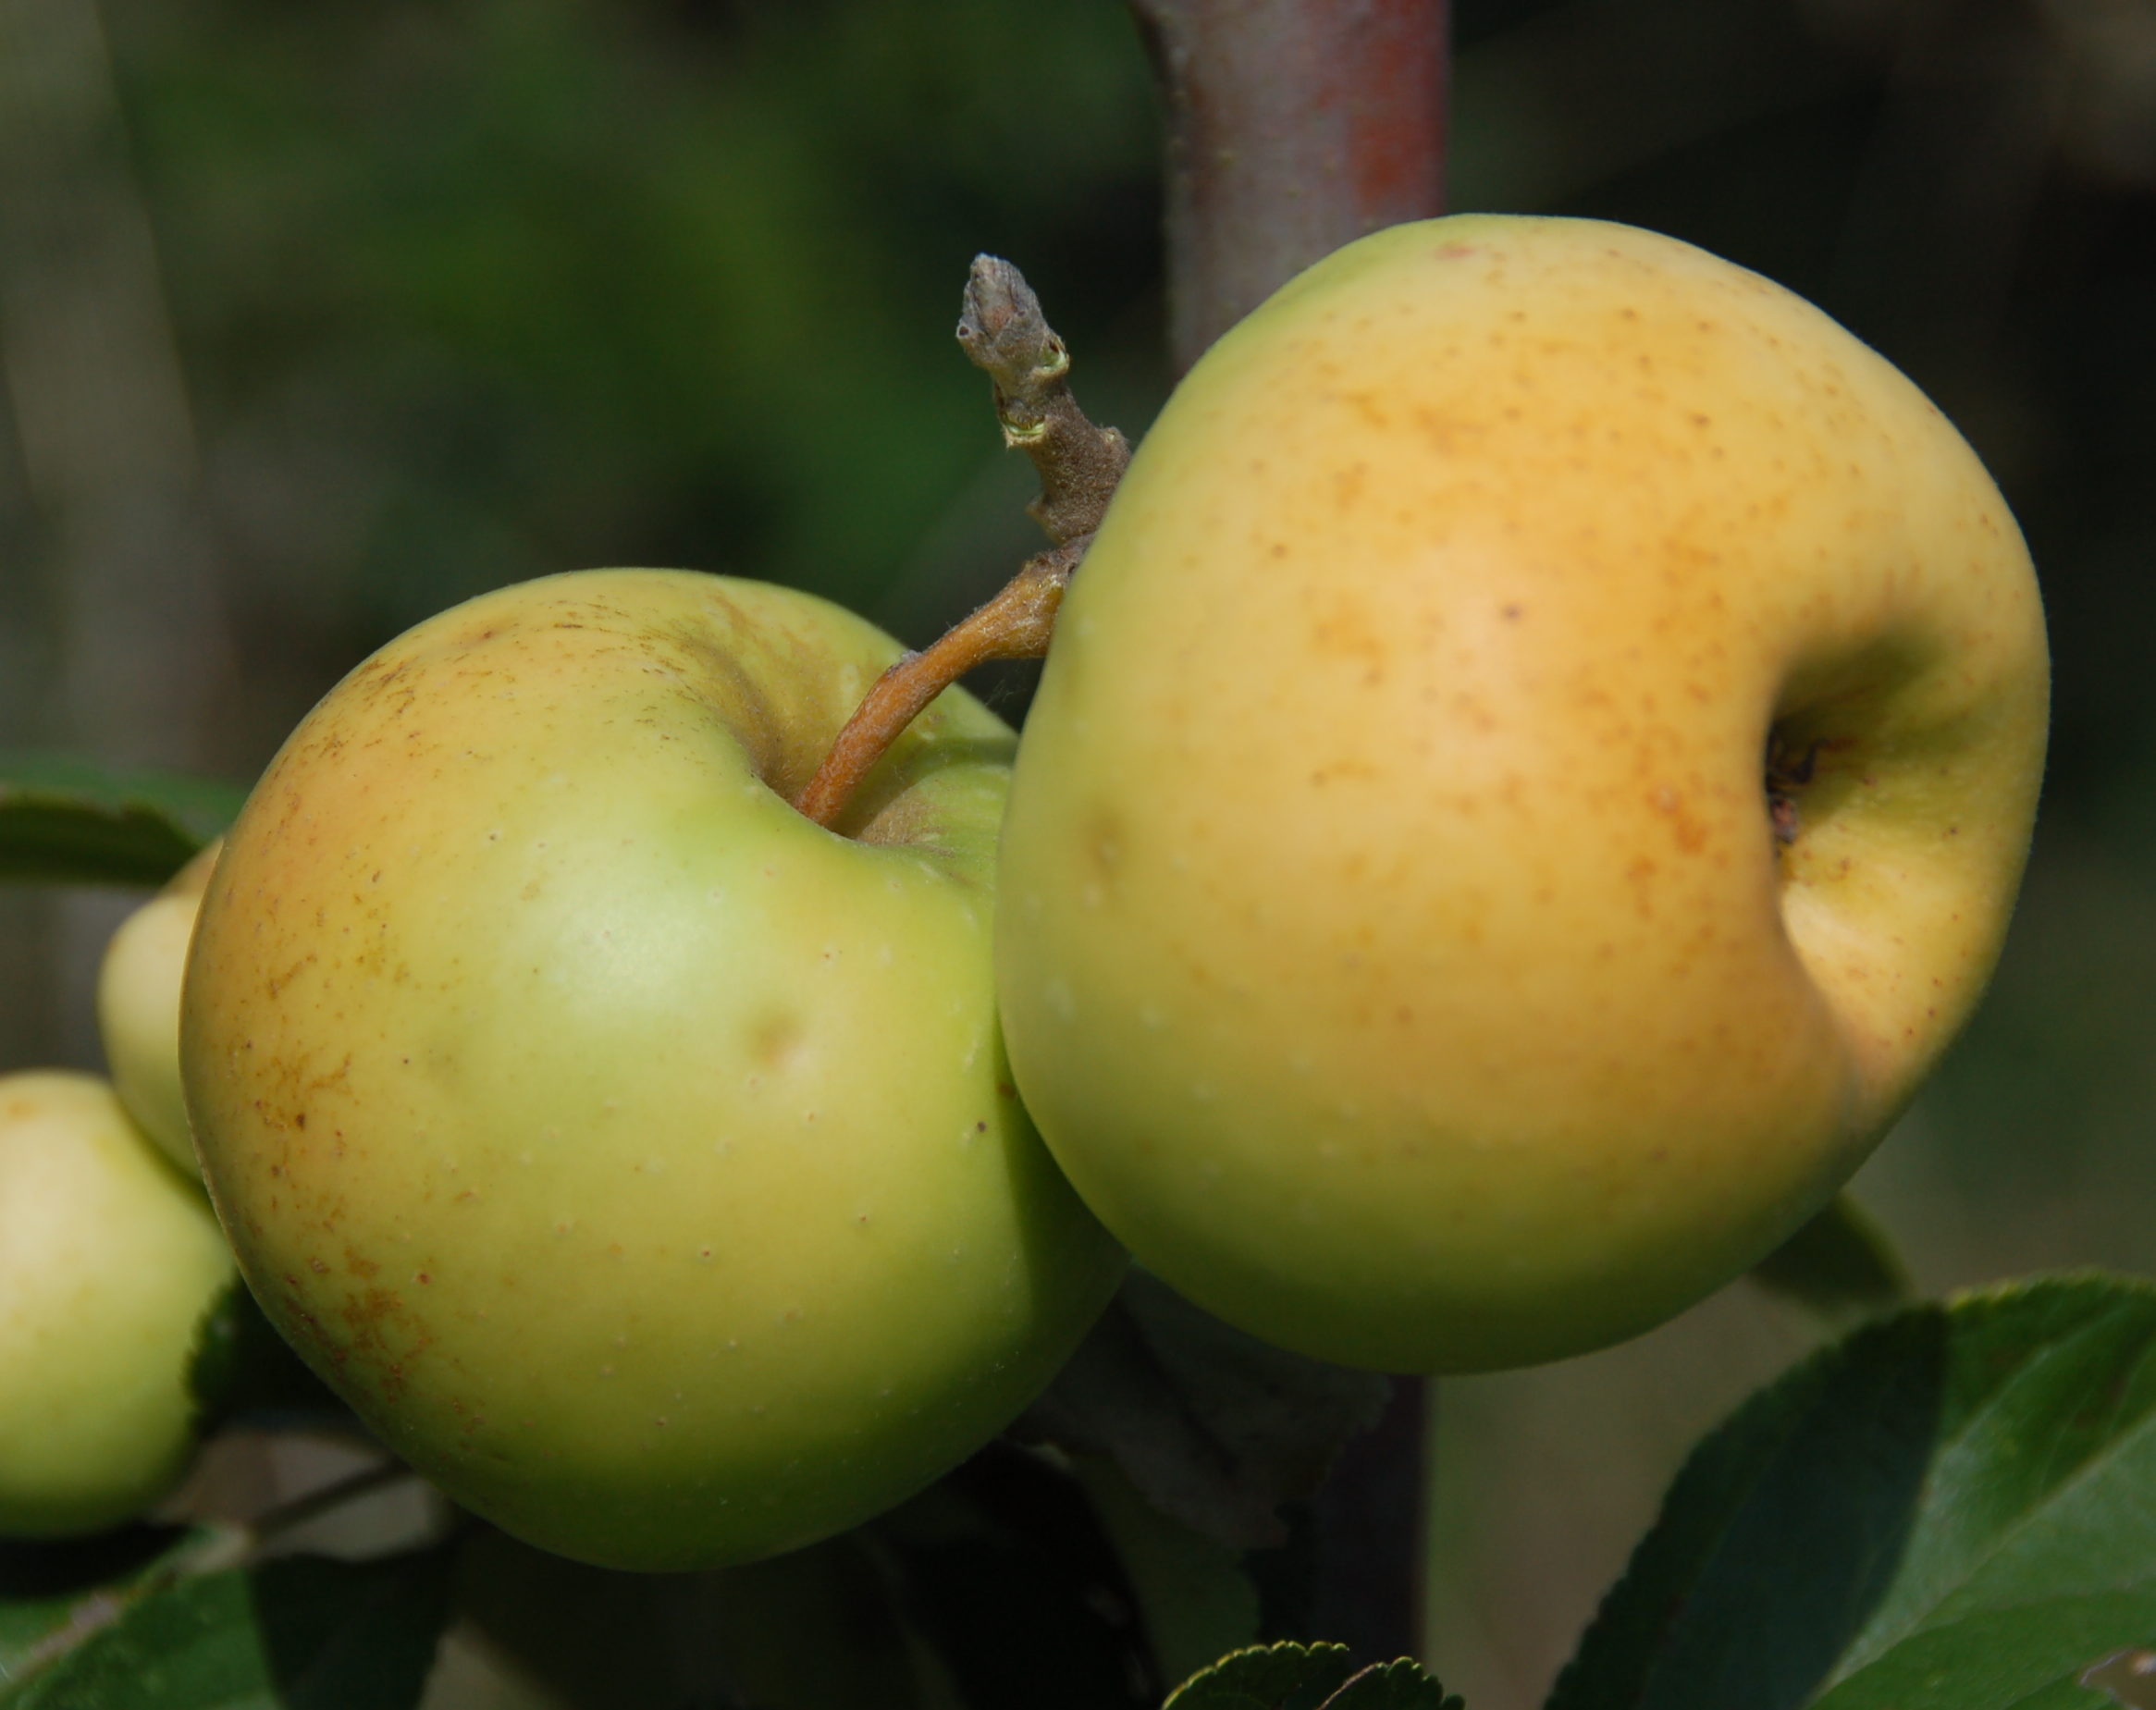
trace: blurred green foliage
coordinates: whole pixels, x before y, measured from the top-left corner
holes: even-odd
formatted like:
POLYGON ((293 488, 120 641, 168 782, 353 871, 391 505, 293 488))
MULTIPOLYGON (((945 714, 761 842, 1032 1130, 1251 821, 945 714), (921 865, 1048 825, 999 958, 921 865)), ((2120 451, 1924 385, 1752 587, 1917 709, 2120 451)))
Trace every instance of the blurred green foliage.
POLYGON ((601 562, 689 564, 783 580, 872 609, 999 446, 980 380, 949 338, 968 260, 984 247, 1019 257, 1078 346, 1087 378, 1142 403, 1157 393, 1153 116, 1137 37, 1119 8, 1092 0, 709 6, 517 0, 299 7, 246 0, 117 0, 108 8, 128 115, 154 218, 245 648, 308 642, 339 664, 434 609, 502 581, 601 562))
MULTIPOLYGON (((1161 398, 1155 117, 1138 32, 1112 0, 415 0, 299 6, 265 0, 106 0, 104 12, 191 400, 243 666, 315 690, 368 646, 447 601, 515 577, 597 562, 685 562, 809 585, 920 633, 963 605, 1031 542, 975 375, 947 338, 967 259, 992 248, 1025 265, 1078 353, 1080 385, 1137 429, 1161 398)), ((1809 294, 1908 369, 1968 432, 2010 492, 2043 567, 2061 660, 2055 797, 2138 838, 2145 818, 2121 762, 2156 757, 2140 656, 2156 605, 2144 567, 2156 547, 2156 333, 2145 310, 2156 279, 2156 78, 2127 51, 2156 52, 2156 22, 2119 37, 2121 7, 2004 0, 1459 0, 1453 180, 1459 204, 1598 213, 1687 236, 1809 294)), ((298 707, 247 720, 253 759, 298 707)))

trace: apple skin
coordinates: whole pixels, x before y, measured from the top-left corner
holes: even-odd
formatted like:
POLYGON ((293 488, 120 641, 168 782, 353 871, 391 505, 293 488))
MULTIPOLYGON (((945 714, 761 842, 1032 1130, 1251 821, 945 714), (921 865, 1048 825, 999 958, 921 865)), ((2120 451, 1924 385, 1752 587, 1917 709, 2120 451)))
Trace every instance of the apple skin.
POLYGON ((187 1464, 194 1441, 194 1406, 187 1379, 198 1324, 232 1278, 232 1258, 205 1201, 136 1128, 107 1082, 73 1072, 36 1071, 0 1076, 0 1537, 60 1538, 101 1532, 141 1515, 169 1490, 187 1464))
POLYGON ((185 1174, 200 1179, 187 1117, 179 1057, 179 1006, 185 963, 192 928, 222 842, 199 851, 165 887, 125 919, 109 942, 101 966, 96 995, 96 1014, 107 1064, 117 1094, 139 1126, 185 1174))
POLYGON ((1006 1038, 1021 1092, 1068 1177, 1140 1263, 1244 1330, 1338 1362, 1423 1372, 1528 1365, 1615 1343, 1670 1317, 1760 1258, 1822 1206, 1879 1140, 1977 1002, 1999 950, 2026 855, 2045 745, 2048 664, 2039 594, 2016 525, 1973 453, 1915 386, 1817 310, 1768 281, 1675 240, 1602 222, 1460 215, 1384 230, 1322 261, 1231 331, 1183 382, 1138 452, 1069 594, 1020 750, 1004 837, 997 961, 1006 1038), (1770 734, 1781 746, 1793 842, 1777 837, 1762 777, 1770 734))
POLYGON ((550 577, 488 594, 424 622, 363 663, 294 731, 227 838, 191 952, 181 1025, 184 1076, 206 1184, 264 1310, 384 1441, 457 1499, 527 1543, 607 1567, 672 1570, 748 1559, 807 1544, 894 1504, 981 1446, 1046 1384, 1114 1291, 1125 1258, 1060 1177, 1010 1086, 994 1009, 991 941, 995 843, 1015 738, 963 692, 942 695, 870 777, 840 836, 787 804, 898 644, 832 604, 781 588, 687 572, 622 570, 550 577))

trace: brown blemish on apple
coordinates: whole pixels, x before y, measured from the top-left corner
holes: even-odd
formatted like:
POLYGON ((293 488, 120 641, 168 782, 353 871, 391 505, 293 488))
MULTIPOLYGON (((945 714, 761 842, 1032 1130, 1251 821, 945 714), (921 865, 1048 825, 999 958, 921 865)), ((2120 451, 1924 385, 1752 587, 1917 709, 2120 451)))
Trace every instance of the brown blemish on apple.
POLYGON ((284 1279, 289 1286, 279 1298, 281 1325, 291 1341, 314 1347, 330 1366, 342 1370, 353 1362, 391 1374, 383 1387, 386 1397, 394 1401, 403 1391, 403 1364, 427 1351, 435 1337, 403 1309, 400 1299, 389 1292, 375 1288, 357 1300, 348 1299, 337 1308, 337 1315, 352 1327, 351 1341, 342 1341, 327 1330, 299 1288, 296 1278, 288 1273, 284 1279), (400 1359, 390 1359, 386 1325, 400 1325, 407 1331, 406 1346, 400 1359))
POLYGON ((752 1060, 770 1068, 785 1067, 798 1058, 805 1045, 806 1030, 800 1018, 795 1015, 775 1013, 758 1020, 750 1029, 748 1047, 752 1060))
POLYGON ((1113 810, 1099 807, 1084 821, 1077 842, 1088 879, 1104 890, 1112 888, 1119 878, 1125 855, 1123 821, 1113 810))
POLYGON ((1655 810, 1669 819, 1679 849, 1686 854, 1694 854, 1706 846, 1708 833, 1706 824, 1687 807, 1683 796, 1672 787, 1665 785, 1656 790, 1650 799, 1655 810))

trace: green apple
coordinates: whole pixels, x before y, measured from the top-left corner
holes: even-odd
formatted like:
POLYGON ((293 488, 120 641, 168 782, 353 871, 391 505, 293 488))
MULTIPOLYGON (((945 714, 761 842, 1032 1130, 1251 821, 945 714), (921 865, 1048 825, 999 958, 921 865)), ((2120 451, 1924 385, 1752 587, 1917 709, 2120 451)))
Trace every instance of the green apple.
POLYGON ((95 1007, 107 1064, 119 1097, 140 1127, 189 1175, 199 1175, 185 1109, 179 1058, 179 1004, 185 962, 192 929, 220 845, 213 843, 190 860, 165 888, 128 917, 109 942, 100 968, 95 1007))
POLYGON ((93 1533, 140 1515, 167 1491, 186 1465, 194 1440, 188 1372, 198 1324, 232 1277, 232 1258, 202 1195, 140 1134, 107 1082, 84 1075, 49 1070, 0 1076, 0 1537, 52 1538, 93 1533))
POLYGON ((547 578, 487 595, 424 622, 358 667, 289 738, 229 834, 199 919, 182 1006, 183 1074, 206 1184, 265 1311, 388 1444, 453 1496, 528 1543, 608 1567, 685 1569, 800 1546, 900 1500, 981 1446, 1051 1377, 1114 1290, 1124 1258, 1061 1178, 1010 1086, 995 1014, 991 942, 995 845, 1014 737, 964 693, 943 695, 880 767, 835 832, 788 805, 898 644, 832 605, 786 589, 686 572, 622 570, 547 578))
POLYGON ((1817 310, 1765 279, 1670 239, 1599 222, 1468 215, 1376 233, 1312 267, 1228 334, 1183 382, 1135 458, 1070 592, 1019 754, 1004 839, 997 948, 1003 1017, 1020 1090, 1068 1177, 1138 1260, 1220 1316, 1286 1346, 1349 1363, 1416 1372, 1497 1368, 1578 1353, 1652 1327, 1756 1261, 1823 1205, 1879 1138, 1975 1004, 2000 947, 2026 855, 2045 743, 2048 665, 2039 595, 2016 525, 1971 450, 1913 384, 1817 310))

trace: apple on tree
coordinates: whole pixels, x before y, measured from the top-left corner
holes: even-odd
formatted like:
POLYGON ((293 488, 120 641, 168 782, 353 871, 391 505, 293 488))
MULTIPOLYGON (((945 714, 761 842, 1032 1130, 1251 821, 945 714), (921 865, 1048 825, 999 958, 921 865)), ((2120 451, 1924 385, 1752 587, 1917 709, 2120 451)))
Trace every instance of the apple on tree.
POLYGON ((49 1070, 0 1076, 0 1537, 51 1538, 93 1533, 137 1517, 166 1494, 185 1468, 195 1436, 189 1368, 200 1321, 232 1278, 232 1257, 203 1196, 138 1131, 108 1083, 84 1074, 49 1070))
POLYGON ((1231 331, 1183 381, 1130 465, 1071 587, 1020 750, 1003 843, 997 952, 1003 1015, 1019 1089, 1071 1182, 1136 1258, 1203 1306, 1256 1335, 1331 1360, 1413 1372, 1506 1367, 1581 1352, 1650 1328, 1759 1259, 1821 1207, 1878 1141, 1971 1010, 1997 955, 2027 850, 2045 743, 2048 659, 2037 586, 2014 522, 1970 449, 1913 384, 1819 312, 1765 279, 1675 240, 1601 222, 1468 215, 1380 231, 1320 262, 1231 331))
POLYGON ((129 916, 115 932, 101 963, 95 1003, 101 1038, 116 1091, 137 1124, 182 1171, 200 1177, 186 1113, 179 1060, 179 1008, 185 962, 192 929, 220 844, 215 843, 197 853, 162 890, 129 916))
POLYGON ((293 732, 230 831, 204 900, 187 971, 180 1038, 187 1101, 209 1191, 263 1310, 389 1446, 468 1507, 528 1542, 602 1565, 667 1570, 743 1560, 811 1542, 907 1496, 983 1444, 1044 1385, 1112 1294, 1125 1259, 1055 1170, 1010 1085, 995 1011, 991 943, 995 851, 1014 737, 963 692, 942 695, 880 764, 834 830, 789 805, 898 644, 835 606, 794 591, 690 572, 620 570, 548 578, 488 594, 421 624, 360 666, 293 732))

